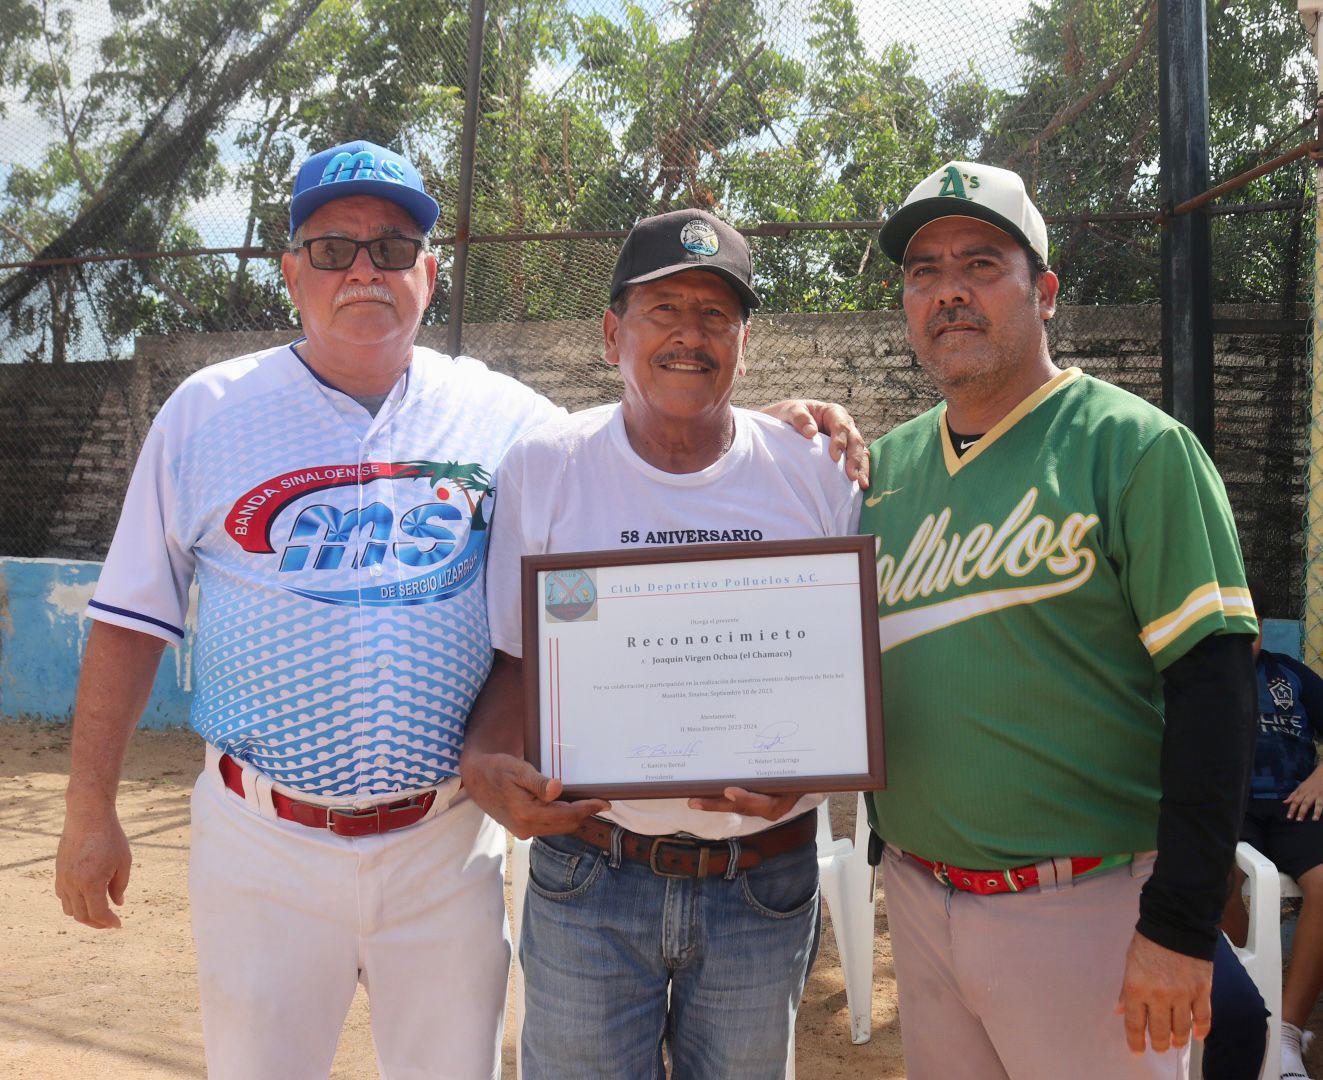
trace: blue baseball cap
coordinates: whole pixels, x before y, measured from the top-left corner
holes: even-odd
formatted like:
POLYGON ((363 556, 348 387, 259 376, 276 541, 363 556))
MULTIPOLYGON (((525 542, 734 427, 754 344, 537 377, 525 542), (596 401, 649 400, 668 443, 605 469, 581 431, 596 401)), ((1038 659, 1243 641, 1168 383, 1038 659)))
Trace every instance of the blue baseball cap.
POLYGON ((439 216, 439 205, 425 192, 420 174, 410 162, 399 154, 370 142, 359 140, 324 150, 307 159, 297 172, 290 209, 290 236, 317 209, 334 199, 356 195, 374 196, 392 201, 410 214, 424 234, 431 230, 439 216))

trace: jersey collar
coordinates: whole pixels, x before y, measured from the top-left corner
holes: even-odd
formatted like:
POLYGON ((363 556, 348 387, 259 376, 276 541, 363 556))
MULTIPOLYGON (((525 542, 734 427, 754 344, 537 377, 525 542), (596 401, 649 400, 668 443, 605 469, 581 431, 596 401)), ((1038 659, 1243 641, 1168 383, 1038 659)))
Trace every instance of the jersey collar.
POLYGON ((939 432, 945 465, 949 476, 953 477, 988 449, 993 443, 1055 392, 1082 377, 1082 371, 1076 366, 1062 371, 1025 398, 985 434, 962 456, 957 455, 953 449, 945 402, 941 408, 939 419, 939 432))

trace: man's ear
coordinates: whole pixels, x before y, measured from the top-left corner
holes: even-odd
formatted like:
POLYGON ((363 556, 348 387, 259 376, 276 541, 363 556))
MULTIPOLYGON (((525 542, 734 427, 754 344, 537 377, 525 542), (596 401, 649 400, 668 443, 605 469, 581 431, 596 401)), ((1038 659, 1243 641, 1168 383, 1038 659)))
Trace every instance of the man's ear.
POLYGON ((280 267, 283 280, 290 298, 297 310, 298 304, 296 289, 299 268, 297 256, 290 252, 285 252, 281 257, 280 267))
POLYGON ((620 361, 617 341, 619 330, 619 320, 614 311, 609 308, 603 314, 604 359, 609 365, 618 366, 620 361))
POLYGON ((735 373, 737 377, 745 375, 747 371, 746 358, 749 333, 749 323, 746 321, 743 326, 740 344, 740 352, 735 373))
POLYGON ((427 301, 425 307, 431 304, 434 296, 436 279, 438 272, 438 263, 435 254, 429 251, 424 254, 424 265, 427 278, 427 301))
POLYGON ((1046 321, 1054 317, 1060 284, 1058 277, 1052 270, 1045 270, 1039 276, 1037 284, 1038 300, 1038 305, 1041 318, 1046 321))

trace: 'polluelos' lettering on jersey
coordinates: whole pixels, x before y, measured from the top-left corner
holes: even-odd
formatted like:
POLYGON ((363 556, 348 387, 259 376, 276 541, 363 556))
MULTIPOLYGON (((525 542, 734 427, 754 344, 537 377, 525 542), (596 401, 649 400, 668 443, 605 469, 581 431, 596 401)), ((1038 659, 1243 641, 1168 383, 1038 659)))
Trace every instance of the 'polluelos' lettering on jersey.
POLYGON ((999 527, 980 522, 965 535, 947 533, 951 518, 950 507, 923 519, 899 561, 889 553, 877 559, 879 611, 947 592, 953 585, 963 589, 978 580, 990 581, 1002 574, 1019 580, 1043 565, 1058 579, 1047 583, 981 590, 879 616, 881 651, 980 615, 1070 592, 1087 582, 1096 565, 1096 554, 1083 544, 1087 535, 1100 521, 1096 514, 1071 513, 1060 525, 1044 515, 1033 513, 1039 490, 1031 487, 999 527))

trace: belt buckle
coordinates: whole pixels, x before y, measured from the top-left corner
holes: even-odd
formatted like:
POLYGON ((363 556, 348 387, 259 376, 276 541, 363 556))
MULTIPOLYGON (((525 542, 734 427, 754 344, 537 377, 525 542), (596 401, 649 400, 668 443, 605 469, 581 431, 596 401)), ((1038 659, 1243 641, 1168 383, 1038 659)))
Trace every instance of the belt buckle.
POLYGON ((691 876, 701 878, 706 876, 710 854, 710 847, 695 839, 676 837, 655 837, 650 848, 648 861, 650 869, 655 875, 667 878, 686 879, 691 876), (664 845, 695 849, 699 852, 699 860, 698 869, 695 875, 667 872, 659 867, 657 861, 658 850, 664 845))
POLYGON ((377 818, 377 832, 381 831, 382 822, 380 812, 383 807, 379 804, 363 809, 328 807, 326 811, 326 828, 330 831, 335 832, 335 822, 337 818, 356 820, 371 817, 377 818))

